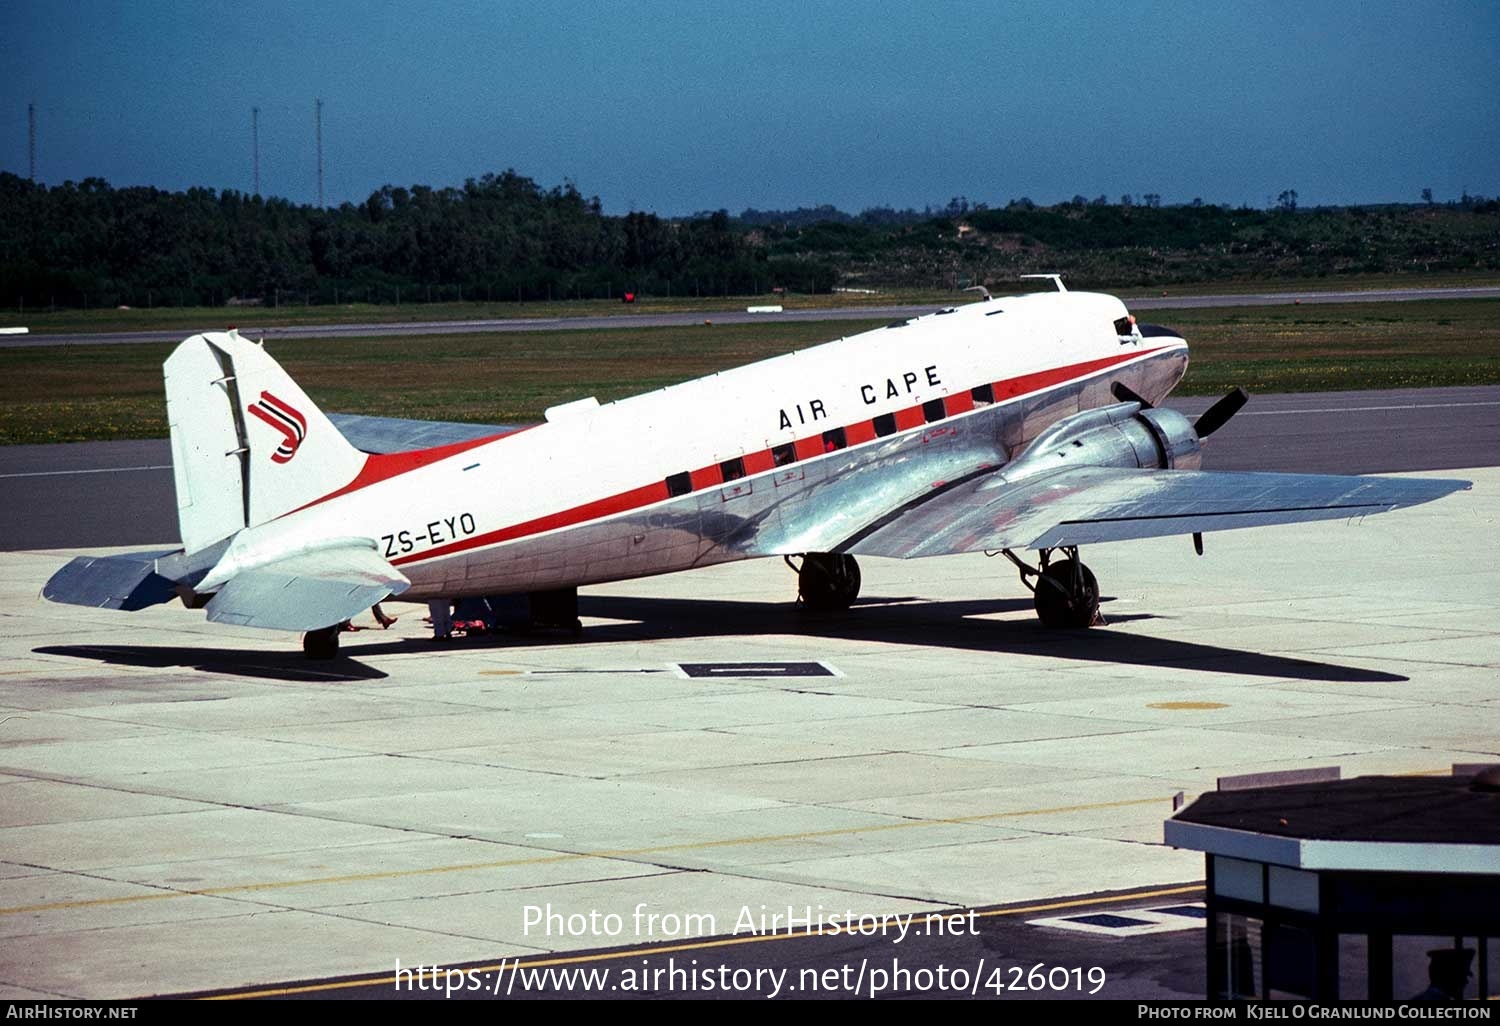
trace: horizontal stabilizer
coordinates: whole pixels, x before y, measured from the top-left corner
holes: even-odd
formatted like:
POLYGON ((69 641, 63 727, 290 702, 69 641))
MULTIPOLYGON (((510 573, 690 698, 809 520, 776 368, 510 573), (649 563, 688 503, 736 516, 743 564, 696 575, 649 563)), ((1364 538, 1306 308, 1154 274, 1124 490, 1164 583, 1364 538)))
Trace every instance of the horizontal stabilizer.
POLYGON ((393 594, 401 594, 411 582, 379 555, 372 544, 349 543, 298 554, 241 571, 220 587, 206 608, 208 620, 262 628, 298 631, 316 630, 339 624, 393 594))
POLYGON ((173 581, 155 572, 156 559, 173 554, 174 549, 109 556, 83 556, 75 558, 51 577, 43 588, 42 596, 50 601, 75 605, 133 611, 168 602, 177 597, 173 581))
POLYGON ((519 425, 490 425, 418 420, 335 413, 327 417, 348 442, 363 452, 375 454, 397 453, 491 439, 522 429, 519 425))

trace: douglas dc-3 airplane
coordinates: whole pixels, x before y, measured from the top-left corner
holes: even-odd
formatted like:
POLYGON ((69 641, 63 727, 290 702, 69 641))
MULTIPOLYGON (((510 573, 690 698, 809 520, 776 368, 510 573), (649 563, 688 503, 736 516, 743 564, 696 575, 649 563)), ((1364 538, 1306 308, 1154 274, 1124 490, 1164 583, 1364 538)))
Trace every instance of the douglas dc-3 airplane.
POLYGON ((420 600, 524 594, 543 622, 576 623, 576 587, 767 555, 798 559, 799 598, 810 609, 839 610, 854 602, 861 582, 855 556, 912 557, 999 550, 1018 568, 1045 626, 1080 629, 1098 623, 1099 585, 1077 554, 1083 544, 1177 534, 1215 530, 1357 516, 1427 502, 1468 486, 1464 481, 1200 471, 1201 444, 1247 400, 1237 389, 1193 422, 1158 405, 1186 371, 1189 346, 1173 330, 1137 323, 1117 297, 1069 291, 1054 291, 982 300, 602 406, 591 398, 548 409, 545 423, 506 434, 456 439, 425 422, 378 420, 381 434, 444 440, 434 447, 412 448, 346 438, 260 345, 231 332, 197 334, 179 345, 164 366, 182 548, 178 551, 75 559, 50 579, 43 594, 54 601, 131 610, 180 597, 214 621, 301 632, 312 658, 336 656, 341 623, 390 595, 420 600))

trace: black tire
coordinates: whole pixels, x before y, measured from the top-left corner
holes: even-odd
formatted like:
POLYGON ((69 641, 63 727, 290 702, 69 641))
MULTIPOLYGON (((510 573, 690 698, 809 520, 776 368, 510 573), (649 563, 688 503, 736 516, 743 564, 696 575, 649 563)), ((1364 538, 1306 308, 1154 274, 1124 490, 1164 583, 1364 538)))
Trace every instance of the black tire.
POLYGON ((339 639, 342 629, 340 625, 307 632, 303 636, 303 650, 306 657, 312 660, 330 660, 336 658, 339 652, 339 639))
POLYGON ((861 584, 861 574, 856 560, 847 554, 825 553, 809 553, 804 556, 798 577, 799 595, 806 609, 819 612, 832 612, 847 609, 858 596, 861 584))
POLYGON ((1086 565, 1070 559, 1065 559, 1052 564, 1036 582, 1034 603, 1037 614, 1044 626, 1051 628, 1077 629, 1090 627, 1096 622, 1099 606, 1099 591, 1096 578, 1086 565))

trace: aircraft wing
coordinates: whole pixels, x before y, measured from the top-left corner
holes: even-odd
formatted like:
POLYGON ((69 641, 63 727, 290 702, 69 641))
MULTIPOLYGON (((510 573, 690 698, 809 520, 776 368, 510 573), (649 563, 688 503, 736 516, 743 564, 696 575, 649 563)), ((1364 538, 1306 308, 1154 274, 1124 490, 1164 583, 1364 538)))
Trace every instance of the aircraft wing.
POLYGON ((906 558, 1002 549, 1038 549, 1326 519, 1344 519, 1427 502, 1471 486, 1463 480, 1136 469, 1081 466, 1018 482, 1007 481, 1001 474, 986 475, 897 510, 845 542, 838 550, 854 554, 906 558))
POLYGON ((347 620, 377 602, 406 590, 411 582, 369 546, 353 541, 293 555, 234 573, 206 605, 208 620, 264 628, 298 631, 316 630, 347 620))

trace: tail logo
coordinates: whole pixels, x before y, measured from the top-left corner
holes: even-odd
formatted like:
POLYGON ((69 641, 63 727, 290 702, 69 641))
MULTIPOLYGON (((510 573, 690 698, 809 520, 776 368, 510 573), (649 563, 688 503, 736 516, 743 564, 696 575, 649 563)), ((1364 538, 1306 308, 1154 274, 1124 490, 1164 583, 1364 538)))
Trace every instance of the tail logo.
POLYGON ((293 458, 307 434, 306 418, 296 409, 267 391, 262 391, 259 400, 247 408, 250 413, 281 433, 283 439, 271 456, 272 462, 287 463, 293 458))

